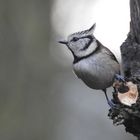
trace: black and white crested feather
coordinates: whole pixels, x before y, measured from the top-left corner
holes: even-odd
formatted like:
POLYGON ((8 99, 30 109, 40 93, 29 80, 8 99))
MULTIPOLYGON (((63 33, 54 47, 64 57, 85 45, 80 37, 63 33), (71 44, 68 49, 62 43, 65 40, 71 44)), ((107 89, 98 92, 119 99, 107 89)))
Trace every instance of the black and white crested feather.
POLYGON ((93 34, 93 33, 95 29, 95 23, 92 27, 87 30, 86 30, 79 32, 74 33, 68 36, 67 43, 68 48, 69 48, 72 53, 74 57, 75 60, 76 58, 76 61, 89 55, 95 50, 96 50, 97 45, 96 44, 96 40, 93 34))
POLYGON ((74 37, 77 37, 90 36, 88 35, 92 36, 96 26, 96 23, 94 23, 89 29, 82 31, 77 32, 70 35, 69 34, 68 40, 70 40, 74 37))

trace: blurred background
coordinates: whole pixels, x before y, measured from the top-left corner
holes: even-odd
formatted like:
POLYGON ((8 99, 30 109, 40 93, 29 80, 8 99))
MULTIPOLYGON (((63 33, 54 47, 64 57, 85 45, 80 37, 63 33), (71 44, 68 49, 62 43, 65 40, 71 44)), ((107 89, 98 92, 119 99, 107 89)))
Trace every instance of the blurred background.
MULTIPOLYGON (((105 45, 113 51, 118 59, 120 60, 120 56, 119 47, 126 37, 129 30, 129 0, 76 0, 24 0, 0 0, 0 139, 3 140, 103 140, 101 139, 110 140, 135 140, 136 138, 125 132, 124 127, 122 126, 115 127, 107 116, 109 108, 107 104, 104 96, 101 91, 96 91, 88 88, 73 74, 71 64, 73 60, 71 53, 63 46, 57 43, 58 40, 64 38, 71 33, 89 28, 95 21, 97 25, 97 28, 94 35, 105 45)), ((112 89, 109 89, 110 94, 112 89)))

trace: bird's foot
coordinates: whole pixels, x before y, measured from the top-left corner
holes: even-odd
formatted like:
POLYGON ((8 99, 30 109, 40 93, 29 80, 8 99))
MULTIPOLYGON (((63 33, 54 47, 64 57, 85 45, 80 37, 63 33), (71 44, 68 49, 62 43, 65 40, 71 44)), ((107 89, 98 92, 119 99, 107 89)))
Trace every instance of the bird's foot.
POLYGON ((115 79, 121 82, 126 82, 124 77, 122 75, 116 74, 115 75, 115 79))
POLYGON ((116 108, 116 104, 111 100, 106 101, 108 102, 108 104, 112 110, 113 109, 116 108))

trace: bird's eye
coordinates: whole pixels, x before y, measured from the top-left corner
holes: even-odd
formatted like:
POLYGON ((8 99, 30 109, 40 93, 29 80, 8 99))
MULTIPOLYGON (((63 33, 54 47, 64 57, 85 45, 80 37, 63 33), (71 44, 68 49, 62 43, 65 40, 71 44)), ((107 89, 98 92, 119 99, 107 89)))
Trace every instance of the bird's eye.
POLYGON ((77 37, 72 37, 74 38, 71 40, 75 42, 79 40, 79 38, 77 37))

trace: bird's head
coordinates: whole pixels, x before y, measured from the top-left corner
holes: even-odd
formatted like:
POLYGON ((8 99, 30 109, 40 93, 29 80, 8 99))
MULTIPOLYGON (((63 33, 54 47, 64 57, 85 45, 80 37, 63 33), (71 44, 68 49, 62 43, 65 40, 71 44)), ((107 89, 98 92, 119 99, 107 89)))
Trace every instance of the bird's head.
POLYGON ((95 29, 96 24, 95 24, 87 30, 82 31, 74 33, 68 36, 67 40, 65 41, 60 41, 58 42, 67 46, 74 56, 79 57, 83 57, 90 54, 91 53, 97 48, 96 40, 93 34, 95 29), (90 44, 94 43, 93 44, 93 45, 90 44))

